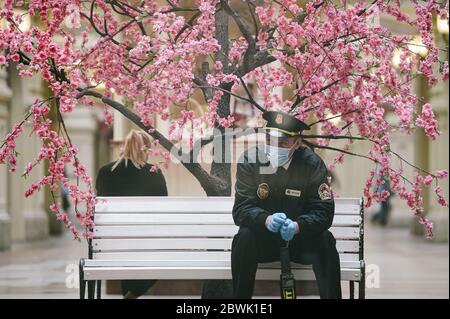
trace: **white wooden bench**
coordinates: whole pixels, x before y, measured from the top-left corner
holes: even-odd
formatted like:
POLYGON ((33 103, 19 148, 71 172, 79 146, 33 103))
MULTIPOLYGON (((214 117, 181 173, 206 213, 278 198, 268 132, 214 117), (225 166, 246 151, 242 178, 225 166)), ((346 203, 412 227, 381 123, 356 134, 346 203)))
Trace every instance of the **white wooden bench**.
MULTIPOLYGON (((101 298, 101 280, 151 279, 192 280, 231 279, 230 253, 232 238, 239 231, 232 218, 233 197, 102 197, 95 209, 95 218, 94 237, 89 243, 89 259, 80 259, 80 298, 84 298, 87 285, 89 298, 94 298, 96 285, 97 298, 101 298)), ((337 248, 340 254, 342 280, 350 282, 350 298, 355 298, 354 283, 359 282, 359 298, 365 298, 365 271, 363 249, 364 221, 362 200, 358 198, 337 198, 335 202, 335 216, 331 230, 337 241, 337 248)), ((256 280, 278 280, 280 273, 279 263, 259 264, 256 280)), ((297 264, 293 264, 293 272, 297 280, 315 280, 311 266, 297 264)))

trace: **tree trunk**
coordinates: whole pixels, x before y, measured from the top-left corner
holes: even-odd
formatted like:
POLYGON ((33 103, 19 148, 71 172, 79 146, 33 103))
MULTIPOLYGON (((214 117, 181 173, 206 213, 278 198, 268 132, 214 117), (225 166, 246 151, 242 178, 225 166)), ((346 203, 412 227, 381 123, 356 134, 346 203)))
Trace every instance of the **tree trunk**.
MULTIPOLYGON (((228 155, 230 150, 226 139, 222 133, 221 139, 213 141, 213 160, 210 175, 218 180, 218 194, 214 196, 231 196, 231 162, 228 155)), ((224 73, 229 73, 228 63, 227 59, 229 51, 229 16, 222 7, 216 13, 215 28, 216 26, 216 37, 221 47, 220 51, 216 55, 216 61, 222 62, 224 73)), ((202 299, 227 299, 232 298, 232 282, 228 280, 211 280, 204 282, 202 294, 202 299)), ((230 94, 224 93, 220 101, 218 111, 218 115, 222 118, 227 118, 230 114, 230 94)), ((222 85, 222 88, 228 91, 231 89, 231 84, 222 85)), ((224 134, 224 128, 219 126, 218 129, 224 134)), ((229 1, 227 0, 221 0, 221 4, 229 1)), ((208 195, 208 191, 205 189, 208 195)))
MULTIPOLYGON (((219 189, 220 191, 219 196, 231 196, 231 167, 229 157, 227 154, 229 150, 226 146, 226 141, 224 137, 219 140, 214 141, 213 150, 214 155, 210 174, 220 181, 219 189)), ((229 43, 229 17, 223 7, 223 4, 227 4, 229 0, 221 0, 219 6, 220 6, 216 13, 215 18, 216 38, 220 46, 220 51, 215 54, 216 61, 220 61, 222 63, 223 67, 222 71, 227 74, 231 71, 228 65, 229 43)), ((220 118, 227 118, 230 114, 230 95, 226 93, 221 98, 218 109, 218 114, 220 118)), ((220 86, 227 91, 231 90, 232 84, 225 84, 220 86)), ((225 129, 219 125, 218 129, 223 133, 225 129)))

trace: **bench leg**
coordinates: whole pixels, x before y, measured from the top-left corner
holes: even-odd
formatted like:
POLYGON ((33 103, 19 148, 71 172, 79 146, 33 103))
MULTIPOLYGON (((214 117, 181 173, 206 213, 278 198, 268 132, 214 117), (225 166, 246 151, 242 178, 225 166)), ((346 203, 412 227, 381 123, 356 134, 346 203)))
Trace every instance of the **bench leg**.
POLYGON ((350 299, 354 299, 355 297, 355 285, 354 281, 349 281, 350 294, 349 298, 350 296, 350 299))
POLYGON ((95 295, 95 287, 96 281, 91 280, 87 282, 88 290, 88 299, 94 299, 95 295))
POLYGON ((85 299, 85 294, 86 282, 84 280, 80 279, 79 287, 80 291, 80 299, 85 299))
POLYGON ((97 299, 101 299, 101 282, 102 284, 101 280, 98 280, 97 283, 97 292, 96 290, 97 295, 96 297, 97 299))
POLYGON ((84 279, 84 259, 81 259, 79 265, 79 287, 80 299, 85 299, 85 294, 86 282, 84 279))
POLYGON ((359 295, 359 299, 365 299, 365 280, 361 280, 363 281, 360 281, 358 285, 359 290, 358 297, 359 295))
POLYGON ((365 280, 365 266, 364 263, 361 269, 361 280, 360 280, 358 285, 359 291, 358 295, 359 299, 365 299, 365 289, 366 285, 365 280))

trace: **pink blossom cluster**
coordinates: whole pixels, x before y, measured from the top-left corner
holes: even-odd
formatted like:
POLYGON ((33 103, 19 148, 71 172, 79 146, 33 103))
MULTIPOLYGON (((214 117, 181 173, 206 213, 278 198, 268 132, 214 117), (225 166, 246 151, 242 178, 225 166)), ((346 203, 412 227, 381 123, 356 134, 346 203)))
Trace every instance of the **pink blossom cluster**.
POLYGON ((16 170, 17 161, 16 144, 16 140, 23 131, 22 123, 16 123, 13 128, 11 132, 7 135, 5 140, 2 145, 0 152, 0 164, 4 164, 6 163, 9 167, 9 172, 15 172, 16 170))
POLYGON ((424 129, 426 135, 430 137, 432 140, 436 140, 439 135, 438 126, 438 122, 435 118, 434 113, 432 108, 432 104, 427 103, 422 106, 422 110, 421 114, 416 120, 416 125, 424 129))

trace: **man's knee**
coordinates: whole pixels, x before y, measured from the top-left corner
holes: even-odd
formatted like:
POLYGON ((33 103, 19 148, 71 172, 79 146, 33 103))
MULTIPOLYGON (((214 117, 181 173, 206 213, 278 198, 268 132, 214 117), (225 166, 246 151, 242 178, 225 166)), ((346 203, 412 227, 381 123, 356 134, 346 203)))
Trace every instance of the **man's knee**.
POLYGON ((233 241, 233 249, 240 247, 248 249, 249 248, 255 248, 257 243, 257 240, 255 231, 247 227, 241 227, 238 233, 234 236, 233 241))
POLYGON ((319 240, 322 246, 331 247, 335 247, 336 245, 336 241, 333 235, 330 231, 326 230, 319 236, 319 240))

